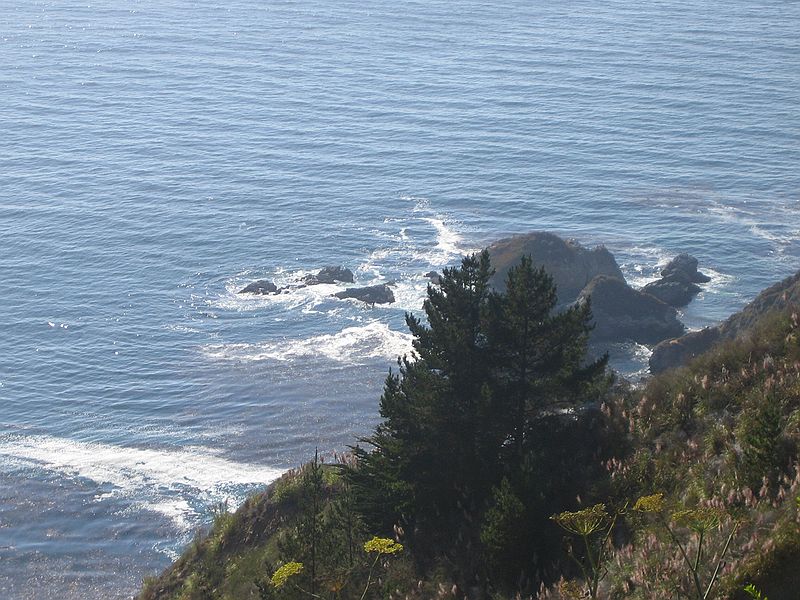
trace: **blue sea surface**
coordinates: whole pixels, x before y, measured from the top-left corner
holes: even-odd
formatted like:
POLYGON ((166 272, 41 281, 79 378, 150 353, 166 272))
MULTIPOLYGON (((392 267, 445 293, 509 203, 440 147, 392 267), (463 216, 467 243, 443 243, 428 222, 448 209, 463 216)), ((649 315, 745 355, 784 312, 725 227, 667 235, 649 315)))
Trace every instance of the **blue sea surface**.
MULTIPOLYGON (((719 321, 800 265, 800 2, 781 0, 498 2, 278 0, 274 1, 104 0, 100 2, 1 0, 0 5, 0 419, 0 596, 9 600, 130 598, 143 578, 166 567, 222 502, 233 508, 249 493, 320 451, 341 450, 374 427, 382 381, 396 357, 410 348, 403 313, 420 310, 429 270, 455 264, 463 254, 509 234, 544 229, 612 250, 631 285, 642 286, 677 252, 692 252, 713 280, 681 316, 691 329, 719 321), (236 294, 248 282, 264 277, 289 286, 328 263, 352 268, 360 285, 396 280, 397 304, 373 308, 329 297, 344 285, 320 285, 262 298, 236 294)), ((648 348, 632 345, 614 348, 614 366, 634 375, 646 365, 648 348)))

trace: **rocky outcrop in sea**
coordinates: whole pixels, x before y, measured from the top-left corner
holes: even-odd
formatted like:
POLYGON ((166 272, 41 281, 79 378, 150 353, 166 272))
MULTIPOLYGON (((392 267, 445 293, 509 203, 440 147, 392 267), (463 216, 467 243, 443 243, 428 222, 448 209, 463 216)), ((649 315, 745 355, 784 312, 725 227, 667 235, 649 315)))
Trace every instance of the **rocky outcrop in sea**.
POLYGON ((575 301, 581 292, 595 276, 602 275, 616 278, 624 282, 624 276, 612 253, 603 246, 588 249, 572 239, 566 240, 552 233, 546 232, 533 232, 523 235, 519 235, 492 243, 488 248, 495 273, 492 279, 492 285, 499 290, 505 290, 505 282, 509 269, 520 262, 522 256, 531 256, 534 267, 543 267, 552 276, 557 287, 559 304, 567 304, 575 301))
MULTIPOLYGON (((314 285, 340 283, 354 283, 355 279, 352 271, 348 268, 341 266, 326 266, 315 274, 306 275, 300 282, 279 289, 274 282, 267 280, 258 280, 246 286, 237 293, 241 294, 268 295, 284 293, 314 285)), ((380 284, 364 287, 351 287, 331 295, 337 298, 342 299, 355 299, 371 305, 380 304, 389 304, 395 302, 394 294, 389 284, 380 284)), ((438 283, 438 274, 434 274, 437 278, 429 277, 433 283, 438 283)))
POLYGON ((339 282, 350 283, 354 283, 354 273, 348 268, 340 266, 326 266, 320 270, 317 274, 306 276, 303 281, 306 285, 329 284, 339 282))
POLYGON ((661 278, 644 286, 642 292, 649 294, 674 307, 684 307, 703 289, 697 284, 709 282, 711 278, 697 270, 698 262, 696 258, 684 253, 671 260, 661 272, 661 278))
POLYGON ((249 284, 237 293, 242 294, 267 295, 281 293, 308 286, 323 284, 331 284, 339 282, 350 283, 354 283, 354 276, 352 271, 348 268, 341 266, 326 266, 315 274, 306 275, 300 283, 281 288, 278 288, 274 282, 267 280, 259 280, 249 284))
POLYGON ((395 298, 392 290, 388 284, 375 285, 357 288, 349 288, 340 292, 333 294, 336 297, 342 299, 355 299, 372 305, 377 304, 387 304, 395 302, 395 298))
POLYGON ((247 294, 264 295, 275 294, 279 291, 276 285, 272 281, 266 280, 258 280, 246 286, 237 293, 242 294, 247 294))
POLYGON ((491 282, 496 289, 504 289, 507 272, 524 256, 531 256, 534 266, 541 267, 553 277, 561 307, 566 307, 577 301, 591 301, 594 325, 590 340, 595 343, 632 342, 651 345, 683 334, 685 330, 674 307, 686 305, 700 289, 692 282, 704 280, 704 276, 697 272, 697 260, 687 254, 680 254, 663 269, 659 287, 651 288, 656 293, 648 293, 647 289, 637 290, 628 285, 620 268, 611 252, 603 246, 588 249, 574 240, 565 240, 550 232, 533 232, 501 240, 490 245, 488 249, 495 272, 491 282), (668 294, 667 290, 681 293, 682 297, 676 298, 668 294))
MULTIPOLYGON (((697 258, 685 253, 677 255, 661 271, 661 278, 637 290, 628 284, 612 253, 603 246, 588 248, 571 239, 564 239, 550 232, 534 232, 499 240, 488 247, 492 265, 495 270, 491 283, 495 289, 503 290, 509 269, 518 263, 523 256, 531 256, 534 266, 542 268, 552 276, 557 288, 559 310, 578 302, 591 302, 594 329, 589 340, 596 344, 634 342, 655 347, 649 365, 653 373, 682 364, 706 350, 717 341, 734 338, 766 311, 792 301, 800 303, 800 273, 766 290, 747 307, 718 326, 687 334, 675 308, 688 304, 710 278, 699 271, 697 258)), ((287 288, 278 288, 274 282, 264 279, 253 282, 240 290, 241 294, 270 295, 318 284, 355 283, 354 273, 345 266, 326 266, 314 274, 308 275, 287 288)), ((341 299, 355 299, 370 305, 394 303, 396 299, 389 283, 360 287, 349 287, 331 295, 341 299)), ((435 286, 441 278, 439 272, 431 271, 423 275, 435 286)))
POLYGON ((678 319, 676 310, 655 297, 632 288, 624 280, 599 274, 579 294, 579 301, 590 301, 594 327, 590 339, 594 342, 609 342, 632 341, 642 344, 654 344, 662 340, 682 335, 685 331, 684 326, 678 319))

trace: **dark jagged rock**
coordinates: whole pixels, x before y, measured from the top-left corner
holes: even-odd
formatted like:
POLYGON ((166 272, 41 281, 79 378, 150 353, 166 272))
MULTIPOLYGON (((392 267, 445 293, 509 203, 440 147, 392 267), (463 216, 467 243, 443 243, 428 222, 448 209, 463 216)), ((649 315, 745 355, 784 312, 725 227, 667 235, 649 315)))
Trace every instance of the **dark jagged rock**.
POLYGON ((429 271, 423 276, 429 279, 431 283, 435 284, 439 284, 441 281, 441 276, 438 272, 434 271, 429 271))
POLYGON ((339 282, 350 283, 354 283, 354 275, 350 269, 340 266, 326 266, 320 270, 316 275, 307 275, 303 280, 306 285, 324 284, 329 284, 339 282))
POLYGON ((672 276, 678 280, 685 280, 692 283, 705 283, 710 282, 711 278, 697 270, 698 260, 694 257, 686 253, 682 253, 677 256, 668 263, 661 272, 662 277, 666 278, 672 276))
POLYGON ((488 249, 495 272, 491 282, 494 287, 501 291, 505 289, 505 279, 510 268, 518 264, 523 256, 531 255, 534 267, 543 267, 554 279, 560 304, 571 303, 594 277, 602 275, 618 279, 624 283, 624 277, 612 254, 602 245, 591 249, 582 246, 576 240, 565 240, 554 234, 546 232, 534 232, 497 241, 490 245, 488 249))
POLYGON ((274 283, 268 280, 259 280, 248 285, 237 293, 242 294, 247 293, 261 295, 275 294, 278 293, 278 288, 274 283))
POLYGON ((653 296, 665 303, 674 307, 680 307, 688 305, 697 293, 701 292, 701 288, 694 283, 687 281, 682 281, 668 278, 664 278, 657 281, 649 283, 642 288, 642 292, 653 296))
POLYGON ((662 278, 643 287, 642 292, 647 293, 674 307, 686 306, 702 289, 696 284, 710 281, 709 277, 697 271, 698 260, 683 252, 670 261, 661 272, 662 278))
MULTIPOLYGON (((682 295, 692 291, 687 284, 674 284, 672 277, 651 295, 637 291, 629 286, 613 256, 604 246, 587 249, 574 240, 565 240, 548 232, 536 232, 495 242, 489 248, 490 257, 496 272, 491 283, 496 289, 503 290, 508 270, 519 262, 522 256, 531 255, 535 267, 542 267, 552 276, 557 287, 559 305, 563 305, 591 296, 595 326, 591 341, 602 342, 635 341, 641 343, 652 344, 683 333, 685 327, 678 321, 676 310, 655 296, 662 294, 668 297, 679 291, 682 295)), ((674 267, 683 269, 683 261, 677 261, 674 267)), ((669 298, 674 301, 684 298, 669 298)))
POLYGON ((770 311, 800 305, 800 270, 799 272, 770 287, 763 291, 741 311, 733 315, 719 325, 690 333, 679 338, 662 342, 655 347, 649 361, 651 372, 655 374, 670 368, 681 366, 711 348, 715 343, 734 339, 750 330, 758 319, 770 311))
POLYGON ((675 309, 650 295, 642 293, 630 287, 622 280, 615 277, 601 275, 594 278, 581 292, 579 302, 590 297, 593 319, 595 327, 592 333, 592 340, 598 342, 613 342, 629 340, 644 344, 653 344, 669 338, 673 338, 685 331, 677 316, 675 309))
POLYGON ((369 304, 386 304, 395 302, 395 297, 390 287, 386 284, 377 285, 358 288, 350 288, 334 294, 335 297, 342 299, 354 298, 369 304))

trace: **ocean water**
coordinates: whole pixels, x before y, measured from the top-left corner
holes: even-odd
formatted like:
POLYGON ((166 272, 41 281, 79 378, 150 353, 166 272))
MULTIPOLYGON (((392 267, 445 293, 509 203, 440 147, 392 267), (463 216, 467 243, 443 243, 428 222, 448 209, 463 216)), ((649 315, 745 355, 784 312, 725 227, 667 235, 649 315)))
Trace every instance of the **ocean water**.
MULTIPOLYGON (((632 285, 643 286, 674 253, 691 251, 714 279, 682 315, 692 329, 715 322, 741 307, 762 288, 800 269, 800 2, 781 0, 503 2, 274 1, 104 0, 97 2, 0 0, 0 494, 0 597, 11 599, 120 599, 133 595, 142 577, 166 567, 222 502, 230 507, 315 451, 338 451, 375 425, 381 384, 394 359, 410 347, 402 315, 420 309, 428 271, 457 263, 461 255, 514 232, 549 230, 612 250, 632 285), (240 296, 236 290, 260 277, 288 284, 329 263, 351 267, 360 285, 396 280, 397 304, 372 308, 329 297, 342 286, 317 286, 266 299, 240 296)), ((634 375, 646 364, 647 347, 614 347, 614 365, 634 375)))

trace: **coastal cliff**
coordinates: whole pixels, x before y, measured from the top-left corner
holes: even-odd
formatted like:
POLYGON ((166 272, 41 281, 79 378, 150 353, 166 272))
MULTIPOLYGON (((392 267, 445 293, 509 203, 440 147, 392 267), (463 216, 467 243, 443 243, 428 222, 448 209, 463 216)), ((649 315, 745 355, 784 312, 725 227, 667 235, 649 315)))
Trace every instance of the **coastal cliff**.
MULTIPOLYGON (((320 598, 508 598, 519 597, 565 599, 588 588, 604 597, 650 599, 702 582, 720 598, 742 600, 747 583, 773 600, 793 600, 800 578, 791 566, 800 560, 800 476, 798 416, 800 412, 800 318, 796 312, 798 275, 766 290, 744 311, 725 322, 748 335, 722 340, 680 370, 663 372, 638 389, 619 384, 581 410, 542 414, 532 422, 540 439, 539 459, 560 467, 537 475, 542 483, 557 472, 559 483, 546 499, 518 495, 506 481, 494 489, 494 498, 482 507, 458 502, 464 515, 480 518, 480 535, 469 549, 456 539, 435 542, 443 554, 430 554, 432 541, 404 527, 401 513, 385 527, 368 524, 346 473, 364 469, 357 456, 339 456, 328 466, 317 460, 284 476, 263 492, 250 498, 235 514, 218 513, 212 528, 193 542, 180 559, 158 577, 146 581, 138 600, 304 598, 309 590, 320 598), (596 524, 582 534, 602 551, 602 570, 575 571, 558 540, 566 528, 568 541, 585 518, 596 524), (535 523, 549 550, 536 556, 520 553, 516 533, 523 523, 535 523), (702 529, 705 552, 690 564, 681 559, 681 552, 699 543, 696 532, 702 529), (553 500, 565 510, 549 520, 553 500), (526 577, 506 567, 520 564, 526 577), (599 528, 609 534, 594 538, 599 528)), ((397 393, 390 377, 384 399, 397 393)), ((447 441, 438 439, 440 451, 447 451, 447 441)), ((435 477, 436 465, 423 466, 435 477)))
POLYGON ((718 342, 733 340, 748 333, 760 319, 770 312, 784 310, 791 306, 800 307, 800 270, 797 273, 764 290, 742 310, 734 314, 718 325, 710 327, 659 343, 654 349, 649 361, 651 373, 659 373, 682 365, 705 352, 718 342))

